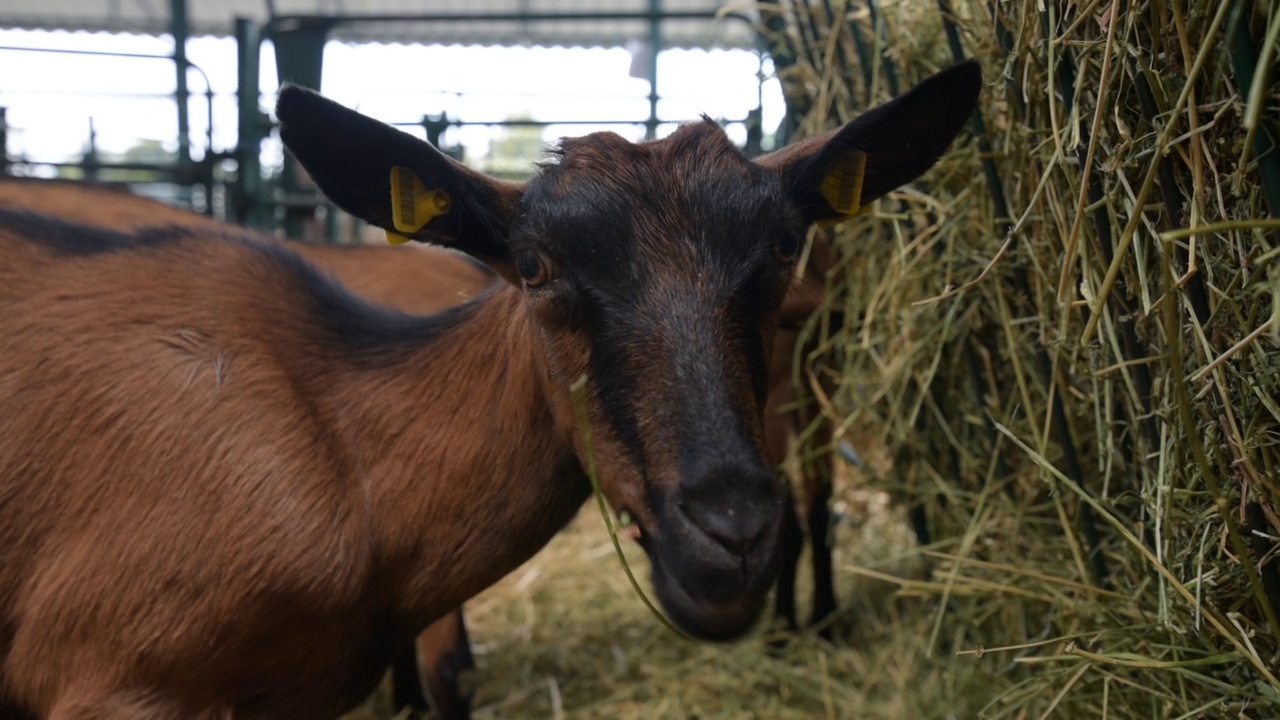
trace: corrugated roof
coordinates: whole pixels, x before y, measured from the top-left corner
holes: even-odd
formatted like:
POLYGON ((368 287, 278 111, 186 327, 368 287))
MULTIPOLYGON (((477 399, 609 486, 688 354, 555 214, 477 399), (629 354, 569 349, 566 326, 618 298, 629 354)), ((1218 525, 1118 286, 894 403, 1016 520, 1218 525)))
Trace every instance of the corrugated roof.
MULTIPOLYGON (((615 17, 619 15, 640 16, 648 11, 651 0, 274 0, 276 15, 379 16, 429 15, 437 18, 429 22, 410 22, 399 18, 390 22, 362 22, 337 25, 331 36, 339 40, 440 44, 567 46, 620 46, 648 39, 648 25, 643 19, 615 17), (552 20, 548 16, 572 15, 582 19, 552 20)), ((170 25, 168 0, 4 0, 0 5, 0 27, 167 34, 170 25)), ((699 19, 668 19, 663 22, 664 47, 755 47, 754 31, 748 23, 733 18, 706 20, 727 5, 739 9, 751 4, 725 0, 661 0, 663 12, 702 15, 699 19)), ((264 24, 269 18, 266 0, 187 0, 190 35, 231 35, 235 17, 248 17, 264 24)))

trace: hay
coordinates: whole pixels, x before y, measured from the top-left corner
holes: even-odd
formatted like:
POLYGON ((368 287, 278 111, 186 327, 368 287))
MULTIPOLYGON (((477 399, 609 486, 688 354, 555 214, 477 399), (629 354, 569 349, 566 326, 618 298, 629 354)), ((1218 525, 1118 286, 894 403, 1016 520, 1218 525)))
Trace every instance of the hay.
POLYGON ((1280 480, 1280 363, 1276 294, 1278 246, 1273 202, 1280 187, 1271 141, 1278 100, 1263 72, 1250 82, 1248 42, 1280 32, 1280 9, 1266 3, 1044 2, 952 3, 949 25, 935 3, 850 4, 845 25, 824 1, 787 16, 796 63, 783 71, 790 96, 808 105, 801 132, 822 130, 955 60, 957 50, 982 59, 987 79, 979 126, 919 186, 881 201, 874 216, 839 229, 842 264, 833 281, 833 302, 849 319, 843 328, 816 333, 832 393, 823 399, 830 421, 874 430, 896 462, 880 486, 921 505, 933 538, 929 581, 901 583, 928 621, 923 642, 900 647, 933 671, 955 672, 918 717, 1276 717, 1280 709, 1277 660, 1280 606, 1276 501, 1280 480))

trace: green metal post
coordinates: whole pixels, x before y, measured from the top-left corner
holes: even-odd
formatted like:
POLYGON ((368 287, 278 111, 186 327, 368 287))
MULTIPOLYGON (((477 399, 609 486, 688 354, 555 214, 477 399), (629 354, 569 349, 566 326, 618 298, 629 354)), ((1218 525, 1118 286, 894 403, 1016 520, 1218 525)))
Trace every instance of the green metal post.
POLYGON ((746 122, 747 137, 744 152, 749 157, 754 157, 762 154, 763 129, 762 124, 762 109, 758 106, 748 111, 746 122))
POLYGON ((649 0, 649 45, 650 52, 648 72, 650 83, 650 91, 649 95, 650 109, 649 117, 646 123, 646 139, 655 139, 657 135, 658 117, 658 57, 662 44, 662 0, 649 0))
POLYGON ((290 82, 320 91, 324 46, 334 22, 326 18, 290 20, 288 24, 270 25, 267 34, 275 48, 277 69, 280 82, 290 82))
POLYGON ((171 0, 171 32, 174 43, 173 56, 176 68, 176 84, 175 97, 177 104, 178 136, 178 164, 184 168, 191 159, 189 132, 189 94, 187 82, 187 70, 186 43, 188 32, 186 6, 186 0, 171 0))
POLYGON ((87 148, 82 160, 84 179, 91 182, 98 180, 98 170, 99 162, 96 144, 96 131, 93 118, 89 117, 89 132, 87 148))
POLYGON ((338 211, 333 205, 326 205, 325 210, 325 236, 328 244, 339 244, 340 240, 340 230, 338 220, 338 211))
POLYGON ((449 123, 447 114, 443 113, 439 115, 424 115, 422 121, 427 141, 437 148, 441 148, 441 139, 444 131, 448 129, 449 123))
POLYGON ((260 28, 253 20, 238 17, 235 21, 235 35, 237 46, 237 72, 238 136, 236 152, 237 171, 231 199, 232 207, 228 215, 237 222, 262 229, 270 229, 270 218, 266 216, 261 173, 260 150, 266 127, 259 105, 260 52, 261 38, 260 28))
POLYGON ((8 168, 7 141, 7 108, 0 106, 0 175, 7 174, 8 168))
MULTIPOLYGON (((798 52, 788 33, 786 18, 779 5, 766 3, 760 6, 761 22, 757 29, 757 42, 773 60, 775 75, 780 78, 798 63, 798 52)), ((788 94, 784 85, 784 100, 786 111, 781 123, 775 132, 774 143, 775 148, 781 147, 787 144, 798 125, 801 118, 808 112, 811 101, 806 95, 788 94)))
MULTIPOLYGON (((320 91, 324 46, 333 23, 331 19, 308 19, 307 21, 293 20, 287 25, 269 25, 268 34, 274 45, 279 82, 290 82, 320 91)), ((313 219, 318 195, 310 190, 304 191, 299 184, 299 168, 291 156, 286 156, 281 178, 285 197, 284 231, 291 238, 302 238, 308 220, 313 219)))

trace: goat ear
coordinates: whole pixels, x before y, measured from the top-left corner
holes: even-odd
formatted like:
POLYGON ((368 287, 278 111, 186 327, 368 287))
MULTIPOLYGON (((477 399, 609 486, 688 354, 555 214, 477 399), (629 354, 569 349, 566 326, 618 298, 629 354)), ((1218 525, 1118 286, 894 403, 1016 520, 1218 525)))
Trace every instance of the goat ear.
POLYGON ((862 114, 841 128, 804 140, 759 158, 758 163, 780 174, 787 189, 809 222, 831 223, 846 219, 874 200, 920 176, 938 160, 974 112, 982 84, 981 67, 971 59, 934 74, 904 94, 862 114))
POLYGON ((413 239, 455 248, 484 261, 508 279, 516 279, 507 244, 509 226, 517 214, 522 185, 498 181, 458 163, 428 143, 300 87, 286 84, 281 89, 276 109, 282 141, 329 199, 351 214, 388 231, 390 239, 413 239))

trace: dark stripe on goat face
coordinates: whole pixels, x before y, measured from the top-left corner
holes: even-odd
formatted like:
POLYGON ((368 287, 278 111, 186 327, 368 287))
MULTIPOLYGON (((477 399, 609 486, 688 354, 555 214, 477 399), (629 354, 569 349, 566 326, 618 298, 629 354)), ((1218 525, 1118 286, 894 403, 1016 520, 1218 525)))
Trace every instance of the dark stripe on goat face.
POLYGON ((588 282, 601 294, 625 295, 640 291, 645 282, 675 271, 696 282, 722 282, 736 287, 769 256, 783 237, 803 233, 799 218, 777 176, 746 159, 716 124, 704 122, 682 127, 667 139, 634 145, 609 132, 566 140, 557 154, 559 161, 548 164, 526 187, 522 201, 520 227, 513 235, 539 238, 535 245, 578 282, 588 282))
MULTIPOLYGON (((650 483, 671 487, 684 474, 681 469, 695 464, 693 455, 719 455, 727 462, 734 456, 752 461, 759 457, 762 438, 760 420, 767 392, 767 332, 760 325, 769 315, 754 302, 724 302, 718 306, 706 300, 690 297, 650 309, 643 301, 623 318, 615 313, 598 312, 599 318, 590 323, 592 384, 603 420, 650 483)), ((771 294, 780 296, 781 280, 771 294)), ((739 295, 758 298, 761 293, 743 293, 739 295)))
POLYGON ((769 315, 755 311, 752 303, 737 303, 732 299, 706 307, 692 317, 668 316, 662 320, 660 332, 676 366, 676 390, 663 399, 662 417, 658 426, 665 430, 672 447, 678 448, 679 476, 682 481, 689 479, 697 467, 713 464, 753 464, 762 457, 763 434, 761 421, 767 390, 767 343, 760 325, 769 315))
MULTIPOLYGON (((519 225, 513 233, 513 251, 537 249, 553 267, 548 285, 535 291, 544 323, 579 334, 590 349, 588 368, 598 415, 643 475, 649 474, 654 463, 679 452, 682 429, 698 420, 690 415, 712 413, 711 425, 733 424, 735 437, 759 438, 748 415, 759 415, 767 389, 765 336, 771 336, 790 264, 776 255, 778 244, 803 232, 798 215, 791 207, 778 177, 747 160, 714 123, 688 125, 661 142, 634 144, 608 132, 565 141, 557 156, 525 189, 519 225), (710 392, 703 403, 683 402, 675 393, 710 392)), ((728 441, 698 429, 694 434, 709 443, 728 441)))
POLYGON ((650 394, 642 391, 642 379, 632 370, 635 356, 644 352, 644 347, 638 347, 628 328, 629 324, 597 302, 586 301, 583 305, 583 317, 587 337, 590 342, 590 374, 593 399, 599 403, 601 413, 610 430, 624 449, 642 477, 648 474, 644 438, 641 430, 640 413, 649 410, 644 398, 650 394))

